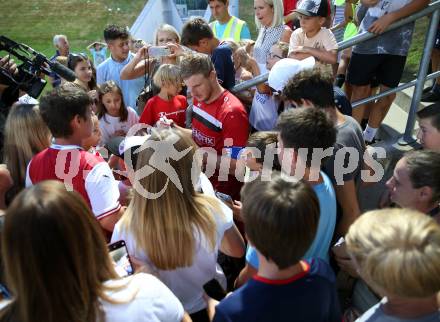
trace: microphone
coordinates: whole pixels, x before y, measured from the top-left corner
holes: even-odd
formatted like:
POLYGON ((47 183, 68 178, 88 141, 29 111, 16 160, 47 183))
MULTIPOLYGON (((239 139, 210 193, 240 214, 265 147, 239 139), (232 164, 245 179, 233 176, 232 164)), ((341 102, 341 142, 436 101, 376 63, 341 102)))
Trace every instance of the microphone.
POLYGON ((61 77, 65 79, 70 82, 71 82, 75 81, 76 77, 75 73, 71 70, 63 65, 56 61, 52 62, 50 62, 49 65, 52 71, 59 75, 61 77))

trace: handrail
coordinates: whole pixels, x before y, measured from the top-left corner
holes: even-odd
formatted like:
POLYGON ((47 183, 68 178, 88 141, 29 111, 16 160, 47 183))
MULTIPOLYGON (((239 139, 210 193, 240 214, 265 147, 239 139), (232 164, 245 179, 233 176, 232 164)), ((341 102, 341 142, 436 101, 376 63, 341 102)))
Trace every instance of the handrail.
MULTIPOLYGON (((425 8, 415 13, 410 16, 403 18, 400 20, 395 22, 386 29, 384 33, 391 31, 409 23, 413 22, 431 13, 440 8, 440 0, 438 0, 428 5, 426 8, 425 8)), ((363 42, 379 36, 379 35, 369 32, 364 32, 338 44, 338 51, 351 47, 361 42, 363 42)))
POLYGON ((408 116, 404 134, 397 142, 401 145, 408 145, 413 143, 417 140, 413 136, 413 132, 416 120, 416 115, 421 98, 425 80, 427 75, 429 62, 432 50, 434 46, 435 39, 435 35, 437 32, 440 16, 440 10, 435 10, 430 19, 427 35, 426 34, 421 60, 417 77, 417 81, 415 86, 410 108, 408 114, 408 116))
MULTIPOLYGON (((425 8, 410 16, 404 18, 396 22, 389 26, 384 32, 385 33, 400 27, 404 25, 412 22, 431 13, 440 8, 440 0, 438 0, 428 5, 426 8, 425 8)), ((366 32, 363 33, 355 36, 345 41, 338 43, 338 51, 340 51, 370 39, 380 36, 374 33, 366 32)), ((247 81, 241 83, 233 87, 231 91, 235 93, 248 89, 259 84, 267 81, 269 73, 265 73, 257 76, 247 81)))

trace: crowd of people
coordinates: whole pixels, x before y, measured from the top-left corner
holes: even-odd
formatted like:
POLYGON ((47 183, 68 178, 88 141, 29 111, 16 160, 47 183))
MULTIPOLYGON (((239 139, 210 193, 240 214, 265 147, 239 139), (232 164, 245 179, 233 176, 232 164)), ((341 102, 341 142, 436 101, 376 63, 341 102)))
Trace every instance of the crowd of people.
MULTIPOLYGON (((401 78, 414 27, 412 23, 383 34, 390 24, 427 6, 429 0, 348 0, 344 1, 312 0, 254 0, 254 8, 258 37, 253 41, 247 23, 229 14, 227 0, 207 0, 214 20, 210 23, 200 18, 189 19, 179 33, 172 25, 161 25, 156 31, 153 45, 132 38, 127 28, 112 24, 103 31, 104 43, 95 42, 87 47, 91 55, 71 52, 66 35, 55 35, 53 41, 57 53, 51 58, 73 71, 77 79, 71 83, 53 72, 50 79, 53 89, 33 103, 19 99, 10 108, 4 127, 3 163, 0 167, 0 218, 1 228, 0 321, 202 321, 362 321, 440 321, 440 102, 418 111, 420 148, 405 154, 396 164, 377 209, 364 213, 359 198, 360 186, 382 183, 383 167, 372 155, 377 131, 395 97, 391 95, 353 109, 350 103, 397 86, 401 78), (338 53, 338 42, 365 31, 376 33, 376 37, 338 53), (268 72, 268 81, 237 93, 232 92, 235 85, 268 72), (111 250, 121 246, 127 257, 113 257, 111 250)), ((8 64, 12 74, 16 66, 8 64)))

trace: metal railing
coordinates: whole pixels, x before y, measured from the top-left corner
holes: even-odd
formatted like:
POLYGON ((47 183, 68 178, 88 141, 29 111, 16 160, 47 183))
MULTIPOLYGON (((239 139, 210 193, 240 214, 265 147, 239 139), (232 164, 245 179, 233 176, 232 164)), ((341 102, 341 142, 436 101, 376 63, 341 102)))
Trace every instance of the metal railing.
MULTIPOLYGON (((436 0, 422 10, 410 16, 404 18, 394 23, 386 29, 385 33, 393 30, 430 14, 431 14, 428 30, 426 34, 424 46, 418 72, 417 79, 381 93, 352 103, 353 108, 354 107, 374 101, 378 99, 401 91, 407 88, 415 86, 410 108, 408 114, 407 122, 404 135, 397 141, 401 145, 406 145, 414 143, 416 141, 413 135, 417 111, 420 101, 425 81, 429 79, 434 79, 440 76, 440 70, 427 76, 428 67, 440 16, 439 10, 440 8, 440 0, 436 0)), ((338 43, 338 51, 340 51, 378 36, 378 35, 369 32, 365 32, 345 41, 338 43)), ((248 89, 259 84, 267 81, 269 73, 265 73, 254 78, 236 85, 231 91, 235 93, 248 89)))

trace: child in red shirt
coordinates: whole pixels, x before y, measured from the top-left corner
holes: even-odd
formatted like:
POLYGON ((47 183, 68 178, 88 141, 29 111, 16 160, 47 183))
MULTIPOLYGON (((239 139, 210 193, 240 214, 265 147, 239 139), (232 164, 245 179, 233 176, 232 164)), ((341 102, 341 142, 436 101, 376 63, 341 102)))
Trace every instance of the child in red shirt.
POLYGON ((162 117, 172 120, 178 125, 185 128, 185 113, 187 106, 186 96, 178 95, 182 88, 182 80, 179 67, 171 64, 162 64, 154 75, 153 80, 154 84, 160 88, 159 94, 148 100, 141 116, 139 122, 154 126, 159 119, 162 117))

